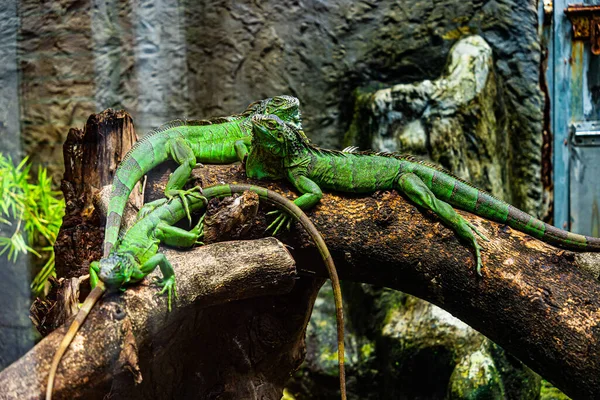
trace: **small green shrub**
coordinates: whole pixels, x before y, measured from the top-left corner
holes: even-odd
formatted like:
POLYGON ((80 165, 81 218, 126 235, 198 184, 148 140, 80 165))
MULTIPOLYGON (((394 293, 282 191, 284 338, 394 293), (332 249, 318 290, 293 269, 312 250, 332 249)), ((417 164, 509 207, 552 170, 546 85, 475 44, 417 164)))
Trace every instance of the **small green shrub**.
POLYGON ((0 186, 1 190, 0 207, 0 256, 5 256, 10 261, 14 263, 20 254, 32 253, 46 262, 31 283, 31 288, 34 294, 38 295, 43 292, 49 276, 54 275, 55 260, 53 246, 61 225, 65 207, 65 203, 60 192, 51 190, 51 180, 47 175, 46 168, 39 167, 36 182, 31 184, 29 174, 31 166, 26 157, 18 166, 14 165, 12 159, 0 153, 0 186))

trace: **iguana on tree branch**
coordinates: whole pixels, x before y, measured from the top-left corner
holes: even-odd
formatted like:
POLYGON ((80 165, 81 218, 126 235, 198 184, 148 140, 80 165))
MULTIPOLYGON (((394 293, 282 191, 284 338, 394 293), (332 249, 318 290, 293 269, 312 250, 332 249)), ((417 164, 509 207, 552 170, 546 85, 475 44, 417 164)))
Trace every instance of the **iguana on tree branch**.
POLYGON ((155 281, 162 287, 158 294, 167 293, 169 311, 171 307, 172 296, 176 296, 175 275, 172 266, 163 254, 158 253, 158 247, 160 243, 183 248, 194 246, 203 235, 202 218, 194 228, 188 231, 172 226, 192 212, 203 209, 207 203, 207 199, 230 196, 234 193, 241 193, 248 190, 257 193, 261 199, 271 203, 301 224, 314 241, 322 257, 328 271, 333 286, 336 309, 340 379, 342 399, 345 399, 344 340, 344 329, 341 292, 335 266, 323 238, 307 216, 290 200, 274 192, 264 188, 250 185, 220 185, 205 188, 201 195, 199 186, 185 193, 186 199, 177 198, 170 201, 164 198, 145 205, 140 212, 138 220, 116 244, 108 256, 90 265, 90 280, 93 290, 87 297, 56 351, 50 368, 46 393, 46 399, 51 400, 55 376, 61 359, 92 308, 106 290, 123 290, 127 284, 141 281, 158 266, 164 277, 155 281))
MULTIPOLYGON (((503 223, 543 241, 567 249, 585 251, 600 251, 600 239, 576 234, 551 226, 465 182, 436 166, 415 159, 410 156, 369 152, 345 152, 322 149, 310 144, 303 132, 287 124, 275 115, 257 115, 253 117, 253 136, 250 153, 246 162, 247 177, 278 179, 288 179, 302 195, 293 202, 305 210, 317 204, 322 196, 321 188, 342 192, 363 193, 394 189, 403 194, 420 207, 431 210, 462 239, 470 243, 475 249, 477 272, 480 276, 482 264, 479 245, 475 234, 488 241, 475 227, 456 212, 451 205, 499 223, 503 223)), ((279 215, 279 227, 287 220, 284 215, 279 215)))
POLYGON ((165 194, 169 199, 176 195, 185 200, 183 187, 197 163, 225 164, 243 160, 248 153, 252 133, 250 116, 257 114, 275 114, 283 120, 300 128, 301 124, 298 98, 290 96, 278 96, 253 103, 241 114, 228 117, 205 120, 176 120, 169 122, 149 133, 136 143, 119 164, 114 176, 110 201, 107 212, 103 253, 106 258, 117 240, 122 216, 125 205, 136 183, 154 167, 171 158, 180 165, 172 174, 166 186, 165 194))

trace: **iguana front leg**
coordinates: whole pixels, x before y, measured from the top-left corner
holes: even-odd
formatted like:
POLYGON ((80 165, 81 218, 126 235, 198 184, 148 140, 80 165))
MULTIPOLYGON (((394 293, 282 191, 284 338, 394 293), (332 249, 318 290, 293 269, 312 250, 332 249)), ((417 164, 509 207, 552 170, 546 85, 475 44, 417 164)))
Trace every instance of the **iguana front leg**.
POLYGON ((181 137, 171 139, 167 142, 166 147, 167 154, 176 162, 180 165, 170 176, 165 189, 165 195, 170 201, 175 197, 180 197, 190 224, 191 226, 191 216, 186 197, 188 194, 198 198, 201 198, 201 188, 198 186, 192 189, 186 190, 182 189, 189 178, 193 169, 196 165, 196 158, 190 145, 181 137))
POLYGON ((89 271, 90 279, 90 285, 93 290, 97 285, 98 285, 99 281, 98 275, 100 267, 99 266, 99 262, 97 261, 93 261, 95 262, 90 263, 89 271))
POLYGON ((161 278, 154 277, 154 280, 157 285, 162 288, 156 295, 161 295, 167 292, 168 300, 168 310, 171 311, 172 296, 177 297, 175 274, 172 266, 164 254, 158 253, 145 262, 139 271, 145 276, 152 272, 158 265, 164 278, 161 278))
POLYGON ((234 148, 239 161, 243 163, 245 163, 245 161, 249 153, 249 148, 251 144, 251 137, 245 137, 245 138, 238 140, 234 143, 234 148))
POLYGON ((395 186, 396 190, 404 194, 417 205, 432 211, 448 226, 455 231, 459 237, 471 243, 475 251, 477 266, 477 274, 481 275, 482 262, 480 252, 480 247, 474 234, 475 233, 488 242, 490 240, 481 233, 470 223, 461 216, 447 203, 438 199, 435 195, 418 176, 412 173, 405 173, 398 176, 395 186))
MULTIPOLYGON (((310 209, 318 203, 322 197, 322 191, 317 184, 306 176, 298 174, 288 174, 288 178, 290 181, 302 195, 294 200, 294 204, 303 210, 310 209)), ((276 219, 267 227, 267 231, 275 226, 273 233, 274 236, 282 226, 287 222, 287 228, 289 229, 291 222, 290 216, 278 210, 270 212, 266 215, 277 215, 276 219)))

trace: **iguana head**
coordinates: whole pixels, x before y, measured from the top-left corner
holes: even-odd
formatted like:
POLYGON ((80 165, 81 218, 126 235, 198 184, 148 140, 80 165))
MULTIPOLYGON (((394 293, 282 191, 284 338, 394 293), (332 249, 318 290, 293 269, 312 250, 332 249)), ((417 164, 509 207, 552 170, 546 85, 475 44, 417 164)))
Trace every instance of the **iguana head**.
POLYGON ((264 115, 258 114, 251 117, 252 123, 253 135, 252 146, 262 149, 275 156, 283 158, 286 154, 286 142, 286 125, 277 115, 264 115))
POLYGON ((301 119, 301 115, 299 107, 299 100, 293 96, 283 95, 255 102, 249 105, 243 114, 251 116, 260 114, 269 115, 274 115, 298 129, 302 129, 301 119))
POLYGON ((104 282, 108 290, 115 290, 121 288, 126 283, 130 281, 135 266, 133 258, 129 254, 125 255, 113 253, 99 261, 99 269, 98 276, 100 280, 104 282))
POLYGON ((276 115, 255 115, 251 118, 253 130, 253 135, 252 146, 263 149, 274 155, 282 158, 290 155, 294 155, 303 150, 307 144, 309 146, 309 141, 304 132, 285 122, 276 115))
POLYGON ((268 115, 256 114, 251 119, 253 135, 252 144, 245 166, 246 173, 248 177, 260 179, 280 179, 284 177, 283 159, 285 156, 285 144, 283 138, 285 125, 281 119, 274 115, 268 115))

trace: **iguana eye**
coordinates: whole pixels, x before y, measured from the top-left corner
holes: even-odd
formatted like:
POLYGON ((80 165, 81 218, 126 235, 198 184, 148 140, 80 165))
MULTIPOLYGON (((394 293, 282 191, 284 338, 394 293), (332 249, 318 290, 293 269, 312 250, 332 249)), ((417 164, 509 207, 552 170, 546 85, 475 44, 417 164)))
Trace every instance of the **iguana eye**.
POLYGON ((277 127, 277 123, 276 122, 272 120, 268 120, 267 123, 268 128, 271 129, 275 129, 277 127))

